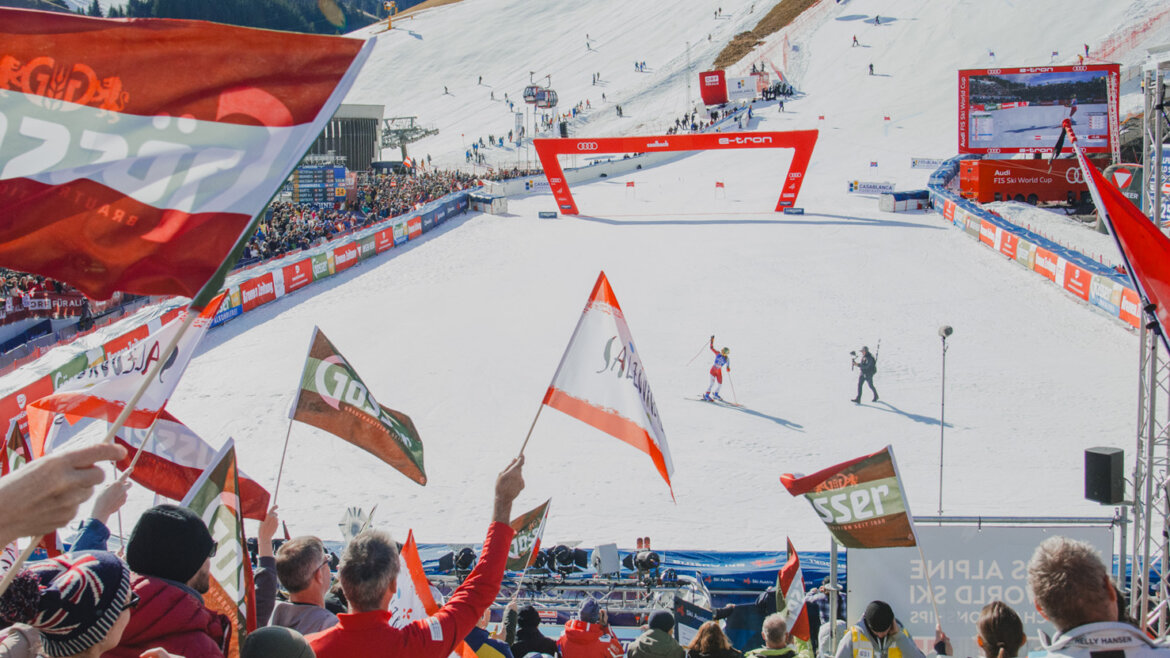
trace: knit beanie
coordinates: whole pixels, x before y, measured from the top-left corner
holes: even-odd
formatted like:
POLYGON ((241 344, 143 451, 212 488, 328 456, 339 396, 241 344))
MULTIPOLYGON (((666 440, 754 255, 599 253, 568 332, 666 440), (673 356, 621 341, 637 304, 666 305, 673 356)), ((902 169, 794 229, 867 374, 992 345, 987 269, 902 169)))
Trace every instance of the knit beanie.
POLYGON ((588 598, 583 601, 580 607, 578 615, 579 619, 588 623, 595 624, 599 622, 600 616, 600 608, 598 602, 592 598, 588 598))
POLYGON ((174 581, 185 583, 196 574, 210 555, 214 542, 203 520, 190 509, 169 504, 156 506, 144 512, 131 533, 127 546, 126 558, 131 570, 141 575, 165 578, 174 581))
POLYGON ((257 629, 247 636, 243 643, 240 658, 314 658, 315 654, 304 636, 295 630, 277 626, 268 626, 257 629))
POLYGON ((666 633, 670 633, 674 626, 674 618, 672 613, 664 610, 659 610, 652 613, 649 618, 648 623, 649 628, 659 630, 666 633))
POLYGON ((0 619, 9 623, 25 623, 37 629, 41 635, 44 653, 52 657, 68 656, 84 652, 103 640, 126 607, 130 597, 130 568, 114 554, 102 551, 74 553, 32 563, 15 578, 0 600, 0 619))
POLYGON ((535 607, 531 605, 525 605, 519 609, 517 619, 519 628, 536 628, 541 622, 539 614, 535 607))
POLYGON ((894 614, 889 604, 883 601, 873 601, 867 607, 863 615, 863 617, 870 631, 875 632, 884 632, 890 629, 894 620, 894 614))

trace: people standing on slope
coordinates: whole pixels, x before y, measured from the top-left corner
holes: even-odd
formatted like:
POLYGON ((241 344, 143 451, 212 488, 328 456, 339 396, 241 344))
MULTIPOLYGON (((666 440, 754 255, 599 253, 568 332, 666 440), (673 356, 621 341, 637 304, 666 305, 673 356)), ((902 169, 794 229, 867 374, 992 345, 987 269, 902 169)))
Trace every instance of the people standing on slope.
POLYGON ((857 387, 857 395, 852 401, 859 404, 862 392, 863 384, 867 384, 872 392, 873 396, 872 401, 877 402, 879 398, 873 383, 873 377, 876 372, 876 357, 870 353, 867 346, 861 346, 861 356, 853 361, 853 366, 858 367, 860 371, 857 387))
POLYGON ((709 372, 710 376, 709 386, 703 396, 703 400, 712 401, 716 400, 723 401, 719 394, 722 383, 722 370, 725 366, 730 373, 729 347, 724 347, 720 350, 714 349, 714 336, 712 335, 710 339, 709 346, 710 350, 715 354, 715 360, 709 372))

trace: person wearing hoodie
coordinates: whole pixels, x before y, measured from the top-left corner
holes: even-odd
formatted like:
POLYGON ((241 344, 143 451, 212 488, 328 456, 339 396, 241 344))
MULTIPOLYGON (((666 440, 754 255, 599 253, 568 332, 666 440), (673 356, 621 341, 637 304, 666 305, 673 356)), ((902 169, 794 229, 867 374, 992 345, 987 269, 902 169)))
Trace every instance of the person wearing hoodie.
POLYGON ((836 658, 925 658, 924 653, 919 649, 906 631, 897 621, 890 605, 883 601, 871 601, 857 624, 849 628, 838 647, 836 658))
POLYGON ((544 635, 539 629, 541 620, 538 612, 534 606, 526 605, 519 608, 516 618, 517 627, 514 640, 510 646, 514 658, 521 658, 530 653, 557 655, 557 641, 544 635))
POLYGON ((564 630, 557 642, 557 648, 561 658, 617 658, 622 655, 621 644, 609 630, 606 611, 602 610, 596 600, 590 598, 583 601, 578 612, 578 618, 570 620, 565 624, 564 630))
POLYGON ((626 651, 626 658, 685 658, 686 652, 673 637, 671 633, 674 626, 674 619, 671 611, 660 610, 650 614, 647 630, 630 644, 626 651))

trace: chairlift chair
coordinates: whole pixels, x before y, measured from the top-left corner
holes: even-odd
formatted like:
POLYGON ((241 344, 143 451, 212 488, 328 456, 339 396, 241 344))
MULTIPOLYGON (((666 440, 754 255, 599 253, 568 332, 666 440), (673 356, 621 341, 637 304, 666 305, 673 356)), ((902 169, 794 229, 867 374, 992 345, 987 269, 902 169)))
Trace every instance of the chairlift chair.
POLYGON ((537 85, 529 85, 524 89, 523 96, 525 103, 532 104, 537 103, 537 97, 542 88, 537 85))

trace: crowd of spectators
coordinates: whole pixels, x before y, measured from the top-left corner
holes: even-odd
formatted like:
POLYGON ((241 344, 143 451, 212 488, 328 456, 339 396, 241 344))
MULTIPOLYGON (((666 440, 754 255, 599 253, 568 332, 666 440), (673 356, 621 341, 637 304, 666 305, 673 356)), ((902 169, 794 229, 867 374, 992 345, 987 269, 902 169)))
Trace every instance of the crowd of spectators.
POLYGON ((7 297, 19 297, 27 294, 40 293, 71 293, 76 291, 66 284, 40 275, 24 273, 0 267, 0 296, 7 297))
MULTIPOLYGON (((398 588, 399 546, 387 533, 372 528, 360 532, 344 548, 334 575, 330 556, 317 536, 291 538, 272 550, 279 519, 275 506, 261 523, 255 590, 256 629, 238 646, 228 618, 206 605, 212 562, 219 548, 204 520, 187 508, 163 503, 149 509, 135 522, 122 556, 108 552, 106 520, 125 503, 128 484, 124 475, 102 490, 70 553, 24 565, 0 600, 0 654, 3 658, 53 656, 136 658, 220 658, 238 650, 241 658, 277 657, 410 656, 414 658, 446 658, 466 640, 507 658, 537 655, 582 658, 743 658, 716 621, 704 623, 686 647, 673 636, 674 618, 670 610, 651 611, 637 638, 622 646, 597 599, 585 598, 556 641, 540 630, 541 615, 533 605, 519 606, 514 598, 505 608, 503 630, 493 639, 483 629, 499 592, 514 532, 509 524, 513 502, 524 488, 522 456, 509 463, 496 479, 492 512, 482 552, 474 569, 434 614, 392 628, 389 606, 398 588)), ((1125 614, 1124 598, 1096 551, 1087 543, 1052 535, 1037 547, 1027 565, 1027 584, 1037 611, 1058 631, 1051 637, 1041 634, 1041 654, 1055 658, 1093 658, 1106 650, 1111 658, 1166 658, 1170 651, 1125 614)), ((72 518, 103 478, 98 463, 125 458, 124 447, 104 444, 50 454, 0 478, 0 544, 55 531, 72 518)), ((927 658, 887 602, 872 600, 852 626, 840 629, 836 651, 822 638, 819 655, 837 658, 927 658)), ((1016 658, 1027 641, 1019 614, 1001 600, 985 605, 973 629, 951 628, 955 632, 974 632, 984 658, 1016 658)), ((774 609, 759 628, 763 646, 746 654, 746 658, 813 658, 813 645, 792 635, 787 611, 774 609)), ((946 631, 935 627, 934 656, 954 655, 946 631)), ((824 610, 809 609, 810 618, 824 610)))

